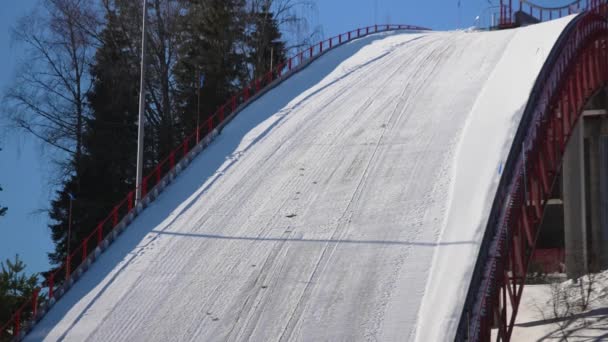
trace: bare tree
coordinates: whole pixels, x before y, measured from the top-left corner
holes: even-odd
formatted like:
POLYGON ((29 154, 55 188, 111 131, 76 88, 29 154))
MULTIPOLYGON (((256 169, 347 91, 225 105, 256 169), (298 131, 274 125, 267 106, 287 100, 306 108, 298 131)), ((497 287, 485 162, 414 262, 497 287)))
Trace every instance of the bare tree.
POLYGON ((571 301, 569 288, 565 287, 560 283, 551 283, 551 306, 553 319, 558 326, 558 331, 560 332, 562 340, 568 341, 569 332, 567 328, 571 323, 570 319, 574 315, 571 301))
MULTIPOLYGON (((593 321, 588 321, 585 314, 591 307, 592 302, 598 300, 597 294, 599 293, 597 278, 596 274, 591 273, 564 283, 554 282, 550 284, 551 297, 548 304, 550 305, 550 315, 549 320, 558 326, 554 333, 559 333, 559 338, 564 341, 568 341, 572 334, 578 330, 586 328, 593 325, 593 321)), ((537 308, 543 317, 543 319, 547 319, 543 309, 539 307, 537 308)))
POLYGON ((88 72, 96 44, 94 33, 100 23, 93 3, 85 0, 43 0, 40 7, 20 19, 13 31, 13 40, 23 45, 26 52, 13 84, 5 93, 3 97, 7 114, 15 126, 32 134, 51 146, 69 154, 77 173, 82 153, 82 141, 85 117, 87 113, 86 95, 91 85, 88 72))
MULTIPOLYGON (((147 102, 145 114, 147 124, 154 129, 147 134, 152 137, 158 150, 155 154, 157 158, 165 155, 175 142, 175 134, 172 129, 175 119, 175 84, 174 69, 177 59, 177 50, 179 34, 178 20, 186 5, 185 1, 177 0, 148 0, 148 17, 147 38, 148 42, 146 86, 147 102)), ((131 42, 129 49, 134 64, 138 65, 141 54, 140 50, 142 7, 141 1, 123 0, 101 0, 106 13, 112 13, 117 16, 119 24, 131 42)))
POLYGON ((322 32, 320 27, 316 23, 317 10, 316 3, 311 0, 249 0, 249 8, 251 8, 251 12, 261 12, 265 9, 269 9, 274 15, 287 43, 288 50, 298 50, 303 47, 309 46, 318 40, 322 38, 322 32))
POLYGON ((153 13, 150 17, 150 60, 151 71, 149 85, 149 94, 152 102, 150 108, 150 119, 156 123, 161 156, 167 153, 173 146, 177 137, 174 127, 176 121, 175 104, 175 79, 173 73, 177 58, 178 39, 179 35, 178 20, 180 13, 184 8, 182 2, 175 0, 154 0, 151 8, 153 13))

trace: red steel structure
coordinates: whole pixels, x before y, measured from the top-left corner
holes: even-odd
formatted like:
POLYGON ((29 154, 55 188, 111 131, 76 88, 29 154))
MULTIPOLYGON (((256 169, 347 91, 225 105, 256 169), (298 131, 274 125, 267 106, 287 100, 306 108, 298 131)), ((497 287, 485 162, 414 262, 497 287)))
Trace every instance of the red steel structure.
POLYGON ((303 68, 328 51, 353 40, 375 33, 400 30, 427 31, 427 28, 410 25, 395 25, 387 24, 364 27, 344 33, 315 44, 299 52, 274 68, 263 76, 253 81, 238 93, 234 95, 212 115, 205 120, 201 120, 202 124, 163 160, 142 180, 142 204, 139 208, 134 202, 136 188, 128 194, 94 229, 67 258, 66 262, 54 270, 12 316, 10 320, 0 326, 0 341, 11 340, 20 340, 65 293, 90 265, 112 242, 146 205, 155 199, 160 191, 190 162, 195 155, 205 148, 230 120, 249 104, 260 96, 303 68))
POLYGON ((537 79, 513 143, 493 205, 455 340, 462 341, 490 341, 494 327, 497 341, 509 341, 512 334, 528 268, 533 254, 545 205, 550 198, 552 186, 556 182, 565 148, 573 128, 582 114, 584 106, 593 95, 608 86, 608 4, 606 0, 590 2, 586 12, 574 19, 562 33, 537 79))

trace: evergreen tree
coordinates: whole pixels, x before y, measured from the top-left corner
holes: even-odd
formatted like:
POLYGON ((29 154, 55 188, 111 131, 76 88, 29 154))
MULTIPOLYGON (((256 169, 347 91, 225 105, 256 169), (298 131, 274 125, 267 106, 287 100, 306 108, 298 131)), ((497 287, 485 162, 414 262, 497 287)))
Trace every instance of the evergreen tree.
POLYGON ((250 25, 251 32, 249 33, 247 41, 249 46, 248 53, 248 62, 253 70, 253 74, 254 78, 258 78, 270 71, 270 65, 277 66, 285 60, 286 56, 285 42, 281 40, 282 37, 279 26, 273 12, 272 13, 265 3, 260 9, 253 9, 251 14, 250 25))
POLYGON ((185 134, 189 133, 195 128, 198 103, 198 93, 200 85, 200 79, 205 78, 200 91, 200 113, 203 120, 227 100, 241 85, 247 74, 244 54, 238 51, 238 46, 244 41, 245 33, 245 24, 244 0, 198 0, 189 2, 188 10, 180 19, 181 36, 178 60, 175 70, 178 92, 178 103, 181 127, 185 134))
MULTIPOLYGON (((17 255, 13 261, 7 258, 6 262, 0 262, 0 325, 9 321, 14 312, 27 300, 31 297, 37 285, 37 274, 27 276, 24 271, 27 266, 21 261, 17 255)), ((27 319, 30 312, 24 312, 22 318, 27 319)))
POLYGON ((50 226, 56 247, 54 252, 48 255, 53 264, 60 264, 65 260, 68 247, 68 235, 71 204, 72 208, 72 226, 69 246, 71 250, 97 227, 96 226, 128 192, 134 188, 137 133, 138 97, 139 86, 137 81, 139 72, 132 60, 131 54, 127 53, 128 37, 117 22, 115 13, 108 13, 108 25, 101 34, 103 44, 97 51, 91 71, 93 86, 87 97, 92 111, 92 117, 86 120, 86 128, 83 140, 84 154, 82 158, 80 176, 73 175, 66 181, 53 202, 50 216, 53 222, 50 226))

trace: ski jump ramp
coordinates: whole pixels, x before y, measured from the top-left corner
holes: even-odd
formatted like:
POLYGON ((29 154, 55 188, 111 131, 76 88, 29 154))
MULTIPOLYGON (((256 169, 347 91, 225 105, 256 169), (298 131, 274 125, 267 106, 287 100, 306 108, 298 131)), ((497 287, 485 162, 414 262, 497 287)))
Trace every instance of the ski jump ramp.
POLYGON ((540 69, 571 16, 539 25, 496 32, 393 32, 371 35, 330 51, 245 108, 166 190, 130 226, 34 328, 25 340, 112 341, 444 341, 454 338, 492 201, 520 118, 540 69))

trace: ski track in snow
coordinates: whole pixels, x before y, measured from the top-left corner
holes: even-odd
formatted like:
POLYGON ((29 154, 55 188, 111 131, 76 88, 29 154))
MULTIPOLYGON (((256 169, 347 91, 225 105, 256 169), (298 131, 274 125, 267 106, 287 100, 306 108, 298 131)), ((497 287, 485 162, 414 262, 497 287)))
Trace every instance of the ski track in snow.
MULTIPOLYGON (((459 316, 462 299, 441 294, 445 271, 469 275, 475 258, 451 264, 446 259, 454 246, 476 255, 483 218, 464 226, 451 225, 460 167, 455 158, 462 153, 461 137, 475 125, 469 121, 481 107, 488 81, 504 61, 504 51, 518 37, 519 29, 492 33, 442 32, 378 34, 349 43, 330 52, 246 108, 160 197, 150 205, 28 335, 27 340, 106 341, 364 341, 443 340, 455 331, 449 320, 459 316), (439 326, 450 326, 447 331, 437 332, 439 326), (443 311, 433 312, 440 302, 443 311)), ((503 145, 511 138, 498 135, 496 157, 484 165, 492 171, 484 179, 490 194, 498 176, 491 174, 506 152, 503 145)), ((554 40, 562 29, 556 25, 545 34, 554 40)))

